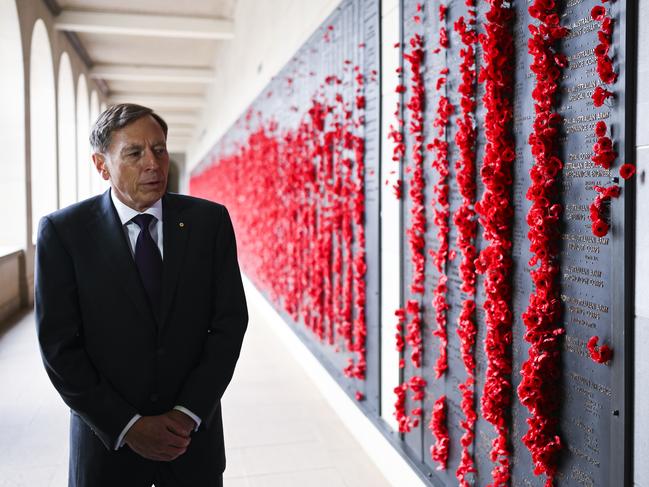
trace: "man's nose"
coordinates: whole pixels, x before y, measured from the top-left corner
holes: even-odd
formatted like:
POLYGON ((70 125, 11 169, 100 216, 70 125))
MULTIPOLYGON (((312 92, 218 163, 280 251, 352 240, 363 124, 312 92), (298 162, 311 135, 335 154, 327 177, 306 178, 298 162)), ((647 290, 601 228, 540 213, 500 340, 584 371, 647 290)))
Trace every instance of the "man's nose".
POLYGON ((145 149, 144 160, 146 169, 158 169, 160 164, 160 163, 153 149, 149 147, 145 149))

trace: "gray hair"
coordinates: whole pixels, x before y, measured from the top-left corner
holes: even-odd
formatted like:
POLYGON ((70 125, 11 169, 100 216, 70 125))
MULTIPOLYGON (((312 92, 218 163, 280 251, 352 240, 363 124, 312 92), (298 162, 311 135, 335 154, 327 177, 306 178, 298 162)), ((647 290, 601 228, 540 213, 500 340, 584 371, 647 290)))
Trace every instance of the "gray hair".
POLYGON ((89 139, 93 151, 101 153, 105 153, 110 144, 112 133, 116 130, 120 129, 140 118, 150 115, 158 122, 162 129, 166 139, 168 131, 167 123, 157 114, 150 108, 135 104, 125 103, 121 104, 112 105, 99 115, 92 128, 89 139))

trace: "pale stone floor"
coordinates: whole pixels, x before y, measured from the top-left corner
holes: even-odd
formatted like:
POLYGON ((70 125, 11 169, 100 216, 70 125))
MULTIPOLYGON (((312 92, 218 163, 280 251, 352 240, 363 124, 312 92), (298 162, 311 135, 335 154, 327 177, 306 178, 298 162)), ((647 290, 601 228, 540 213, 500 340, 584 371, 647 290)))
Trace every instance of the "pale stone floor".
MULTIPOLYGON (((249 326, 240 360, 232 382, 223 399, 223 408, 226 445, 227 466, 224 476, 224 487, 386 487, 390 486, 282 343, 274 334, 256 310, 251 308, 249 326)), ((69 411, 51 385, 43 369, 37 347, 33 313, 27 313, 8 326, 0 327, 0 487, 67 487, 68 426, 69 411)))

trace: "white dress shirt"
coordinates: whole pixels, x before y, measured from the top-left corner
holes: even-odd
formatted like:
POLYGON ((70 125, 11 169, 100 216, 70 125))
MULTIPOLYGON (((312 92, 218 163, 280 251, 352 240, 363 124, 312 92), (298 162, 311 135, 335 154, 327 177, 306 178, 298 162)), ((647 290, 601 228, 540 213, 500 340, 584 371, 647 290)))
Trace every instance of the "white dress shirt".
MULTIPOLYGON (((139 214, 145 213, 153 215, 156 218, 151 221, 149 229, 151 236, 156 243, 160 251, 160 255, 164 258, 163 247, 163 215, 161 199, 157 200, 152 206, 143 212, 139 212, 126 205, 117 198, 111 188, 110 192, 111 198, 120 219, 132 255, 134 258, 137 239, 140 232, 140 228, 136 223, 132 221, 132 218, 139 214)), ((119 449, 124 443, 124 437, 130 428, 142 415, 135 414, 122 431, 117 440, 115 450, 119 449)), ((181 411, 193 419, 196 424, 194 431, 196 431, 200 425, 201 419, 188 409, 180 405, 176 405, 174 409, 181 411)))

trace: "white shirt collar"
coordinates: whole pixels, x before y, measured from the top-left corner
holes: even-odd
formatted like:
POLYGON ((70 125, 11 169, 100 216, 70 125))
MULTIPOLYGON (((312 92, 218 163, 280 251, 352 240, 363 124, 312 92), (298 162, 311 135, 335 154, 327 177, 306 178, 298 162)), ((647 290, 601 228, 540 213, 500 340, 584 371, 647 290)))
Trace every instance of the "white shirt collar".
POLYGON ((120 219, 122 225, 129 223, 132 218, 138 214, 147 213, 153 215, 160 222, 162 222, 162 203, 160 198, 153 205, 143 212, 138 212, 137 210, 133 209, 126 205, 117 198, 111 188, 110 191, 111 198, 120 219))

